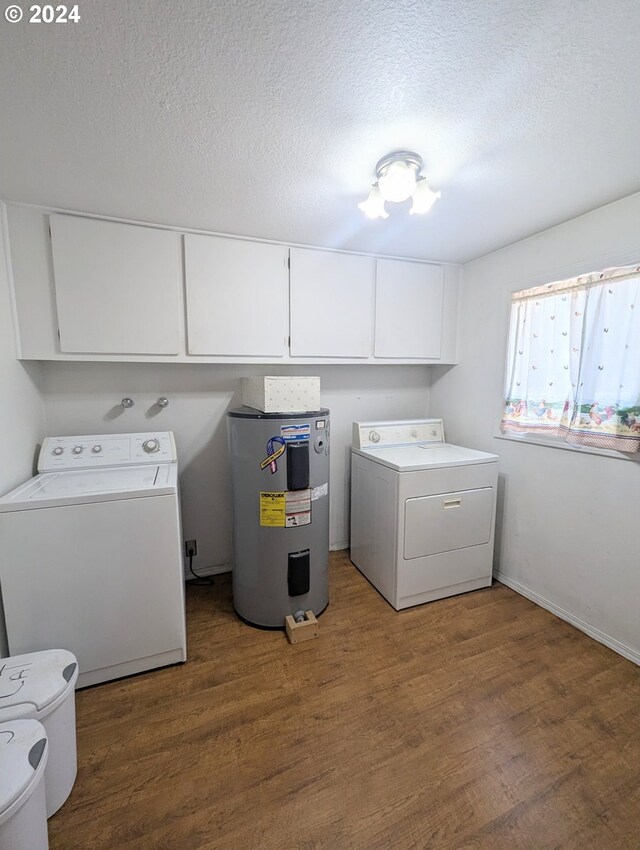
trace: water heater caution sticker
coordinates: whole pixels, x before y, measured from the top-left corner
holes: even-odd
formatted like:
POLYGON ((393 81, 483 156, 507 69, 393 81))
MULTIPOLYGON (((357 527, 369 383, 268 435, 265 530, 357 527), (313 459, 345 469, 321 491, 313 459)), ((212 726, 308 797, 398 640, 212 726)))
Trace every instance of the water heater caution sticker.
POLYGON ((260 492, 260 526, 273 527, 285 527, 286 513, 286 492, 260 492))
POLYGON ((309 525, 311 522, 311 489, 305 489, 303 490, 294 490, 286 492, 286 515, 285 524, 287 528, 309 525))

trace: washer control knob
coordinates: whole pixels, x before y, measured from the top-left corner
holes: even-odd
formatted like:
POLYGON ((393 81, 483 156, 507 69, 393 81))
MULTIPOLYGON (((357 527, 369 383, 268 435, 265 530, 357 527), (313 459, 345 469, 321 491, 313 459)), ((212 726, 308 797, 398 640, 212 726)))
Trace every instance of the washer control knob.
POLYGON ((53 455, 58 456, 62 455, 64 451, 63 447, 59 446, 58 446, 53 449, 53 455))
POLYGON ((380 440, 380 436, 378 432, 376 431, 371 431, 369 434, 369 439, 372 443, 377 444, 380 440))
POLYGON ((97 454, 101 452, 102 448, 102 446, 97 444, 92 447, 92 453, 97 454))
POLYGON ((84 446, 77 445, 73 447, 72 452, 76 455, 80 455, 83 451, 84 446))
POLYGON ((156 452, 160 449, 160 444, 158 440, 154 438, 143 441, 142 447, 146 453, 151 454, 156 452))

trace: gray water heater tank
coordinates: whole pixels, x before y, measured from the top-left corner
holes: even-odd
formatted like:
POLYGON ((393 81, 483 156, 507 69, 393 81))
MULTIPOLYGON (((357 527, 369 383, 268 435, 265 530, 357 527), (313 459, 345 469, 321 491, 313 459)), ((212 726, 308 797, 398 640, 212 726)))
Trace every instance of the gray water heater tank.
POLYGON ((246 406, 227 411, 227 419, 233 500, 233 537, 234 541, 233 602, 237 614, 248 623, 265 628, 283 628, 286 615, 310 609, 317 616, 326 608, 328 601, 329 503, 329 409, 323 409, 306 413, 265 413, 246 406))

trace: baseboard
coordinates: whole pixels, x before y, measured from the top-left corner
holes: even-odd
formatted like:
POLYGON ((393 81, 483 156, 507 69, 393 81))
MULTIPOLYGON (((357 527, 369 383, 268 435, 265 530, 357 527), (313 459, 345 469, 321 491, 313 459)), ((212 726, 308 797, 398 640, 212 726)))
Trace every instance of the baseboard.
POLYGON ((342 541, 331 543, 329 547, 330 551, 337 551, 347 549, 349 548, 349 540, 345 541, 342 541))
POLYGON ((559 606, 536 593, 512 578, 499 571, 493 574, 496 580, 512 589, 585 633, 592 638, 606 646, 618 654, 640 666, 640 653, 609 635, 594 627, 559 606))

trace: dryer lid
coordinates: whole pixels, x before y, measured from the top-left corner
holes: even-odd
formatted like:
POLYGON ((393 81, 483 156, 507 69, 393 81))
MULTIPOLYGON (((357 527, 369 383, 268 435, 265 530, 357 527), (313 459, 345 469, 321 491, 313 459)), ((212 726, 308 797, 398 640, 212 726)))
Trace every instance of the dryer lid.
POLYGON ((418 444, 383 447, 383 448, 353 449, 354 452, 399 472, 407 472, 491 462, 497 462, 498 456, 496 455, 445 443, 426 443, 418 444))

